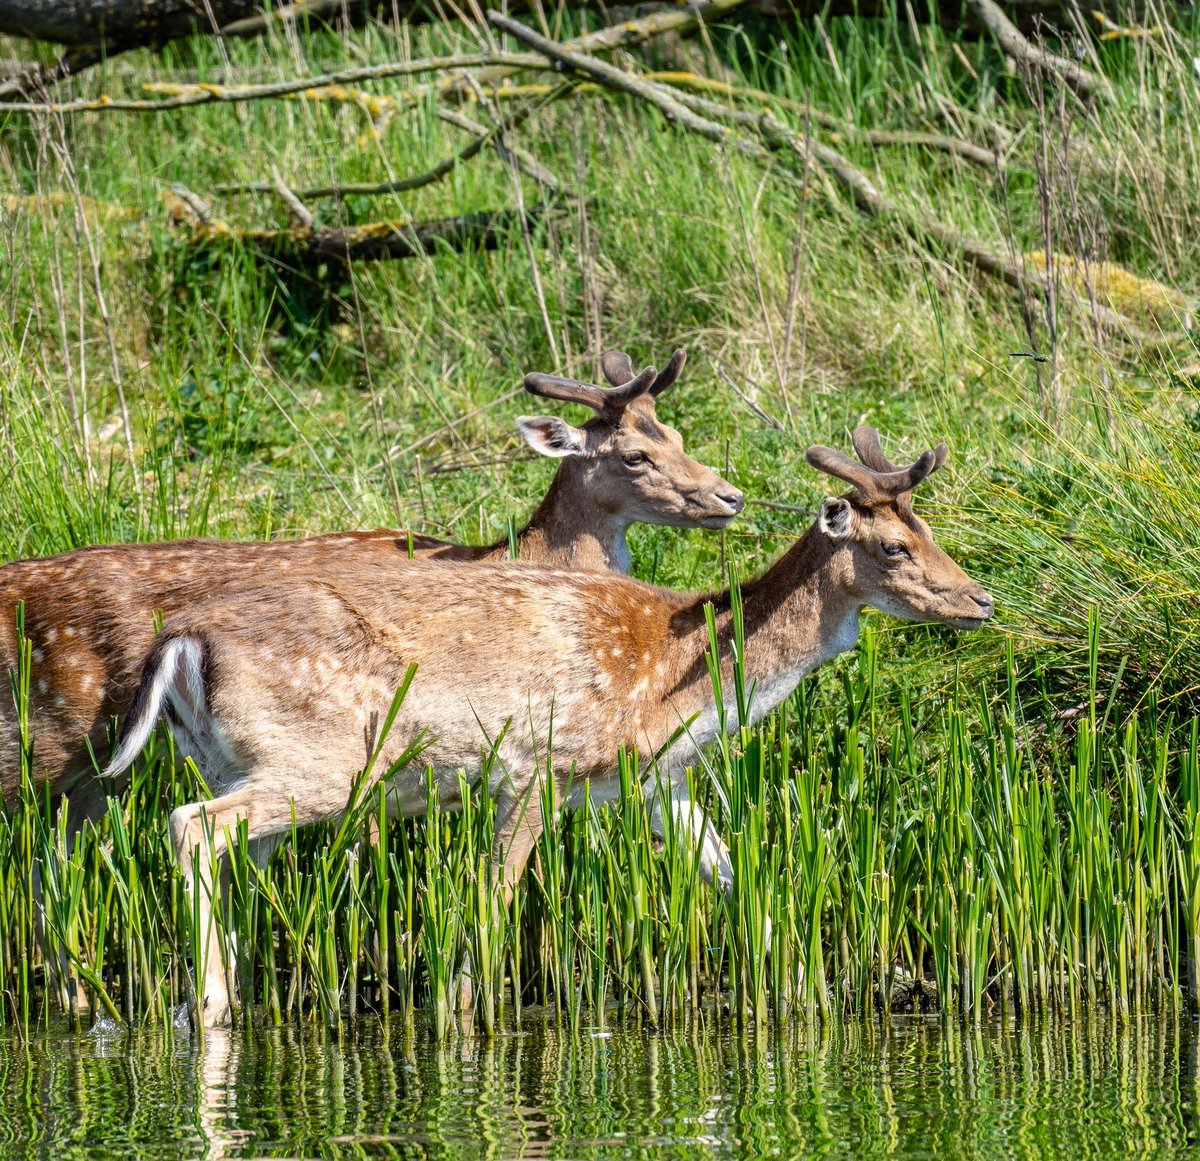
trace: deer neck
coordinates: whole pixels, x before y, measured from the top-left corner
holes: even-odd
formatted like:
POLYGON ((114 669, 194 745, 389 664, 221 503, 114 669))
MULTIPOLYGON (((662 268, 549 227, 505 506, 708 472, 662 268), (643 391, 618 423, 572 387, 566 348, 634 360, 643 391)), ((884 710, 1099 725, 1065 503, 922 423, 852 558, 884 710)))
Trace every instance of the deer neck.
POLYGON ((625 535, 630 522, 619 513, 601 508, 591 498, 580 477, 577 461, 573 458, 562 461, 547 493, 527 524, 517 535, 518 559, 577 569, 628 573, 631 561, 625 535))
MULTIPOLYGON (((849 554, 839 549, 814 527, 764 574, 742 586, 744 669, 751 721, 757 721, 783 701, 816 667, 857 643, 859 614, 864 603, 853 591, 849 554)), ((737 709, 733 679, 734 628, 729 591, 717 594, 693 599, 674 619, 673 630, 684 636, 686 663, 672 699, 679 710, 699 715, 694 737, 701 743, 700 733, 714 734, 718 726, 706 659, 710 641, 703 606, 713 604, 721 659, 721 675, 728 725, 737 725, 737 709)))

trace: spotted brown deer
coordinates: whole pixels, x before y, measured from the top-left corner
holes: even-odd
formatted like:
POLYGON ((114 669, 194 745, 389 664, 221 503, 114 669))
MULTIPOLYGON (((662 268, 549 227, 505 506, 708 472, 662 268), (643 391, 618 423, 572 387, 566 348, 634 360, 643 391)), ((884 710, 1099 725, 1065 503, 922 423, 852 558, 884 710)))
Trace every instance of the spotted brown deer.
MULTIPOLYGON (((328 534, 303 540, 255 543, 195 539, 86 548, 43 559, 20 561, 0 569, 0 666, 16 667, 15 605, 24 600, 25 633, 32 647, 31 716, 35 746, 35 775, 55 795, 70 795, 73 827, 102 811, 106 787, 97 780, 88 747, 105 756, 108 724, 128 711, 142 660, 154 639, 154 615, 185 610, 252 576, 284 592, 292 570, 322 569, 331 576, 379 574, 412 555, 452 561, 498 560, 510 554, 507 540, 491 546, 466 546, 392 530, 328 534)), ((677 350, 661 374, 651 367, 635 375, 628 355, 608 351, 601 362, 611 389, 539 373, 526 376, 530 393, 586 405, 597 414, 578 429, 555 417, 522 417, 517 421, 527 442, 539 452, 562 460, 548 493, 516 539, 518 559, 584 569, 629 569, 626 529, 633 522, 709 528, 724 528, 743 509, 743 494, 684 452, 679 434, 656 418, 655 399, 674 383, 684 364, 684 351, 677 350)), ((0 698, 0 788, 6 802, 12 802, 20 783, 19 737, 13 704, 0 698)))
MULTIPOLYGON (((128 711, 144 656, 153 641, 155 614, 187 609, 254 575, 269 585, 285 586, 291 568, 320 567, 334 574, 384 572, 409 555, 461 562, 499 560, 510 554, 508 540, 489 546, 466 546, 394 530, 329 534, 296 541, 249 543, 198 539, 87 548, 44 559, 16 562, 0 569, 0 663, 11 671, 17 664, 14 607, 24 601, 25 632, 32 648, 30 703, 36 784, 69 801, 68 834, 102 814, 107 793, 119 792, 122 783, 97 780, 91 753, 106 755, 109 722, 128 711)), ((743 509, 743 494, 684 452, 680 435, 657 418, 654 401, 677 380, 686 358, 678 349, 660 374, 651 366, 636 375, 627 354, 608 351, 601 360, 610 388, 542 374, 527 375, 526 387, 532 394, 584 404, 596 414, 578 429, 553 416, 520 417, 517 423, 526 442, 538 452, 562 460, 549 491, 515 540, 519 559, 584 569, 629 569, 626 531, 632 522, 722 529, 743 509)), ((20 786, 20 739, 14 704, 0 698, 0 793, 11 804, 20 786)), ((65 1006, 86 1007, 86 997, 62 964, 53 967, 65 1006)))
MULTIPOLYGON (((160 717, 167 717, 179 745, 196 757, 214 798, 179 807, 171 818, 179 865, 195 889, 204 968, 196 996, 204 1024, 227 1021, 230 1001, 210 905, 212 866, 241 820, 251 840, 340 816, 376 745, 376 730, 411 664, 419 667, 373 769, 383 771, 419 735, 429 742, 419 761, 392 775, 389 805, 402 815, 426 811, 426 762, 444 807, 458 804, 461 770, 478 779, 482 754, 499 738, 489 785, 496 809, 494 860, 510 895, 543 825, 536 797, 549 771, 559 800, 576 801, 586 783, 594 800, 617 796, 619 748, 662 757, 644 773, 680 782, 687 763, 721 729, 705 656, 709 645, 705 607, 715 609, 722 683, 732 683, 730 593, 683 594, 611 575, 506 564, 487 569, 450 569, 436 562, 404 562, 384 573, 330 569, 327 560, 297 561, 284 588, 248 577, 209 603, 187 609, 167 624, 150 652, 110 770, 117 773, 135 759, 160 717), (214 858, 196 856, 207 838, 214 858)), ((854 432, 858 462, 823 446, 808 449, 809 464, 851 485, 848 495, 823 500, 815 524, 766 573, 742 586, 744 665, 752 720, 776 706, 819 664, 855 644, 860 610, 869 605, 906 618, 975 629, 993 614, 993 600, 942 551, 910 506, 910 491, 945 460, 944 444, 902 468, 885 460, 875 431, 854 432)), ((702 871, 728 889, 733 881, 727 851, 699 811, 681 798, 671 808, 699 846, 702 871)))

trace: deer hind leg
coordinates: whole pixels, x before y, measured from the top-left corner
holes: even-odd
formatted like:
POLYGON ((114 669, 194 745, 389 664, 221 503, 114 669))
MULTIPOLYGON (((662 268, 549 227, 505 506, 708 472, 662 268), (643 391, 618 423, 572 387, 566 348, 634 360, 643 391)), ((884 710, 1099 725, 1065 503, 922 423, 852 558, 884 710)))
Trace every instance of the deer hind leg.
MULTIPOLYGON (((249 840, 264 839, 289 829, 294 815, 290 798, 271 791, 257 777, 210 801, 189 804, 176 809, 170 817, 178 864, 187 884, 188 896, 195 908, 195 944, 193 952, 197 980, 194 1017, 198 1024, 209 1027, 230 1023, 232 1011, 225 950, 219 937, 213 905, 215 886, 221 879, 214 872, 240 822, 245 821, 249 840)), ((297 817, 297 823, 311 821, 297 817)))
MULTIPOLYGON (((498 793, 496 801, 495 832, 492 856, 494 873, 502 886, 502 903, 505 908, 510 906, 519 881, 543 827, 536 780, 532 788, 521 794, 508 787, 498 793)), ((470 1012, 474 999, 474 984, 469 953, 464 958, 458 977, 455 1004, 459 1013, 470 1012)))
MULTIPOLYGON (((65 948, 52 939, 47 927, 41 868, 36 864, 33 870, 33 889, 36 912, 37 938, 42 949, 47 975, 47 985, 57 996, 64 1013, 86 1017, 92 1007, 89 994, 74 969, 65 948)), ((88 825, 96 826, 107 810, 107 801, 103 785, 90 767, 75 779, 69 794, 61 802, 58 809, 67 812, 65 856, 69 860, 73 856, 80 833, 88 825)))

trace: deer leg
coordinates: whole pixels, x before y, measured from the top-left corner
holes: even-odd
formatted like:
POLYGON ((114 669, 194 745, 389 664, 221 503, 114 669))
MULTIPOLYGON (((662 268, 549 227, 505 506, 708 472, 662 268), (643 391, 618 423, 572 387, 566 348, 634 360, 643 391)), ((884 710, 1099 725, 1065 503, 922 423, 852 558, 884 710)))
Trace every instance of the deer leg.
POLYGON ((536 779, 524 793, 514 793, 509 787, 499 791, 496 801, 495 832, 493 847, 493 865, 502 885, 502 900, 505 907, 510 906, 519 880, 543 828, 540 803, 538 799, 538 784, 536 779))
MULTIPOLYGON (((707 882, 715 882, 727 898, 732 898, 734 885, 732 864, 729 850, 702 809, 690 800, 685 788, 672 786, 669 798, 669 809, 675 825, 681 827, 699 851, 699 868, 702 878, 707 882)), ((662 796, 654 793, 650 819, 652 833, 664 838, 664 820, 662 812, 662 796)), ((766 945, 769 951, 771 940, 771 919, 767 914, 764 928, 766 945)))
MULTIPOLYGON (((537 798, 536 783, 521 796, 506 789, 497 794, 495 832, 493 851, 493 867, 502 884, 503 907, 510 906, 519 880, 542 829, 541 809, 537 798)), ((458 1012, 468 1012, 472 1006, 474 991, 469 952, 464 958, 458 978, 456 1004, 458 1012)))
MULTIPOLYGON (((703 810, 688 798, 686 789, 671 786, 669 798, 669 811, 675 826, 681 828, 699 852, 699 871, 706 882, 715 882, 727 896, 731 894, 733 886, 733 872, 728 848, 718 835, 714 826, 703 810)), ((666 821, 663 816, 662 794, 653 793, 647 786, 646 799, 651 805, 650 823, 652 832, 660 838, 665 838, 666 821)))
MULTIPOLYGON (((197 980, 195 1021, 207 1028, 231 1022, 231 1002, 224 956, 213 911, 214 867, 227 850, 230 837, 240 821, 245 820, 249 840, 267 838, 291 827, 293 812, 291 799, 263 792, 261 784, 247 783, 213 800, 185 805, 172 812, 171 821, 177 860, 188 886, 188 894, 196 909, 195 928, 197 943, 193 950, 197 980)), ((298 817, 297 822, 316 821, 298 817)))

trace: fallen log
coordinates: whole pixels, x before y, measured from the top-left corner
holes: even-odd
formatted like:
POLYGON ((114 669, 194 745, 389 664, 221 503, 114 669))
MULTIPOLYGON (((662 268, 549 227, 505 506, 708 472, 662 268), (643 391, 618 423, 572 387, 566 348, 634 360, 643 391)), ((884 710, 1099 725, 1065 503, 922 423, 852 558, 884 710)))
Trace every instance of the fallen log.
MULTIPOLYGON (((135 47, 155 47, 195 32, 228 35, 252 35, 285 21, 375 17, 413 22, 437 18, 442 7, 419 0, 319 0, 263 4, 261 0, 69 0, 0 0, 0 34, 75 47, 102 47, 109 55, 135 47)), ((768 18, 787 19, 855 13, 871 17, 895 11, 894 0, 742 0, 738 3, 677 5, 665 3, 656 18, 681 30, 696 23, 695 14, 708 9, 749 7, 768 18)), ((1005 0, 1004 14, 1026 34, 1042 26, 1073 30, 1078 6, 1070 0, 1005 0)), ((1184 11, 1192 6, 1188 0, 1097 0, 1088 6, 1102 10, 1109 22, 1142 20, 1151 11, 1184 11)), ((963 0, 939 0, 938 5, 912 5, 916 19, 929 19, 930 11, 948 27, 959 27, 971 21, 963 0)), ((537 6, 513 1, 505 7, 514 12, 537 6)), ((607 6, 597 3, 588 6, 604 12, 607 6)), ((601 46, 588 45, 590 52, 601 46)))
POLYGON ((550 212, 545 207, 535 207, 522 214, 506 209, 408 223, 385 221, 353 226, 322 227, 298 225, 277 229, 240 229, 217 219, 203 200, 182 186, 174 186, 166 198, 169 223, 189 230, 188 244, 194 248, 244 246, 261 257, 284 266, 311 268, 325 264, 432 256, 444 251, 496 250, 506 236, 533 226, 550 212))

